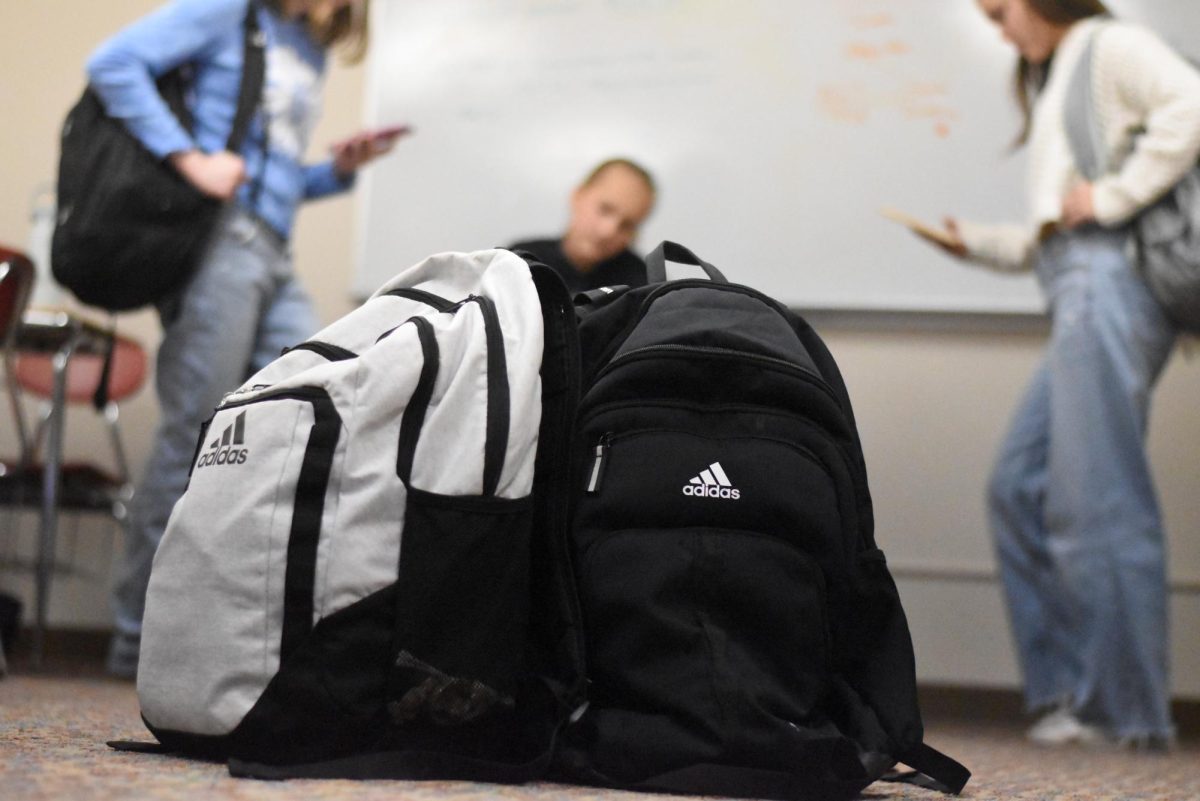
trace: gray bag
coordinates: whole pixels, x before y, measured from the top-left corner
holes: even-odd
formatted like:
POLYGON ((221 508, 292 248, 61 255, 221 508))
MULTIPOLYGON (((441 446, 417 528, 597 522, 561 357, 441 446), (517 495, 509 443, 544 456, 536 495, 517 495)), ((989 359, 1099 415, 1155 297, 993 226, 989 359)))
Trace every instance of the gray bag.
MULTIPOLYGON (((1155 202, 1140 212, 1132 223, 1132 230, 1138 270, 1167 315, 1183 330, 1200 334, 1200 164, 1187 172, 1176 185, 1155 202)), ((1088 42, 1072 76, 1065 107, 1066 131, 1078 169, 1088 180, 1094 180, 1105 174, 1108 168, 1103 141, 1095 112, 1091 72, 1095 34, 1088 42)))
MULTIPOLYGON (((280 357, 225 397, 202 432, 187 490, 175 507, 154 560, 148 591, 137 685, 144 720, 163 744, 184 752, 247 758, 257 762, 314 762, 381 745, 380 735, 406 732, 431 717, 483 719, 484 710, 511 708, 525 641, 521 609, 528 606, 531 495, 541 416, 542 311, 530 268, 523 259, 505 250, 433 256, 397 276, 354 311, 280 357), (385 684, 407 718, 420 718, 409 727, 384 725, 385 684)), ((437 750, 430 734, 421 748, 437 750)))

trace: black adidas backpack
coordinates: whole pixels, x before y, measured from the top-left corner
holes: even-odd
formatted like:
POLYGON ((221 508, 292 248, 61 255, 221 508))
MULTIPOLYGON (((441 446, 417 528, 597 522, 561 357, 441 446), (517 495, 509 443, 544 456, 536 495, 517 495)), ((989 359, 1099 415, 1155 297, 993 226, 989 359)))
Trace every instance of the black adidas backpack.
POLYGON ((558 769, 570 781, 638 790, 793 799, 848 799, 901 762, 932 778, 939 789, 957 793, 970 773, 924 743, 909 630, 883 554, 876 544, 864 461, 847 392, 834 361, 817 334, 798 316, 755 290, 730 283, 689 251, 668 241, 647 257, 649 287, 592 292, 579 306, 583 377, 574 456, 573 556, 585 632, 590 705, 564 733, 558 769), (666 259, 701 266, 713 278, 664 282, 666 259))

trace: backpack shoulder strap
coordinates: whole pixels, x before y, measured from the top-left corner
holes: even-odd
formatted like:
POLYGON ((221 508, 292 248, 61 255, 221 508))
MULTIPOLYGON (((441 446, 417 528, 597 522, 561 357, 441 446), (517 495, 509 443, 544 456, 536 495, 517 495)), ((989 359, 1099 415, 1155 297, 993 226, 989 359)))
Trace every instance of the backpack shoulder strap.
POLYGON ((1103 28, 1102 24, 1092 30, 1070 77, 1063 110, 1066 133, 1076 165, 1082 175, 1092 181, 1100 177, 1107 171, 1107 161, 1095 105, 1092 69, 1096 41, 1103 28))
POLYGON ((265 76, 265 39, 259 27, 258 16, 259 0, 249 0, 243 24, 243 67, 235 116, 227 142, 226 149, 231 152, 237 152, 243 143, 248 132, 251 121, 260 104, 265 76))
POLYGON ((898 756, 899 761, 912 768, 910 772, 894 773, 884 777, 888 781, 894 781, 917 785, 949 794, 960 794, 972 774, 965 766, 934 748, 922 742, 898 756))

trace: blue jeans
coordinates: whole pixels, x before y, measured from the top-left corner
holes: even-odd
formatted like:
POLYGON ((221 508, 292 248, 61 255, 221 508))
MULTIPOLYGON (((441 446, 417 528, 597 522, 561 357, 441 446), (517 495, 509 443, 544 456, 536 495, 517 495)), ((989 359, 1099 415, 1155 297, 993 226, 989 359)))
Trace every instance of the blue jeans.
POLYGON ((145 597, 153 557, 173 506, 185 489, 200 427, 225 395, 279 355, 282 349, 309 338, 318 327, 311 301, 295 279, 287 246, 238 209, 232 208, 225 213, 197 272, 182 294, 159 305, 165 331, 157 355, 156 386, 161 413, 152 451, 134 498, 126 534, 126 546, 113 597, 115 634, 109 654, 109 670, 117 674, 132 675, 136 665, 145 597))
POLYGON ((1173 736, 1169 707, 1167 590, 1164 533, 1145 448, 1150 393, 1171 351, 1176 332, 1133 269, 1125 253, 1126 232, 1090 228, 1056 236, 1041 247, 1035 266, 1053 316, 1048 350, 1017 410, 994 469, 989 488, 989 514, 1025 686, 1025 701, 1031 709, 1066 700, 1082 720, 1102 727, 1115 737, 1173 736))

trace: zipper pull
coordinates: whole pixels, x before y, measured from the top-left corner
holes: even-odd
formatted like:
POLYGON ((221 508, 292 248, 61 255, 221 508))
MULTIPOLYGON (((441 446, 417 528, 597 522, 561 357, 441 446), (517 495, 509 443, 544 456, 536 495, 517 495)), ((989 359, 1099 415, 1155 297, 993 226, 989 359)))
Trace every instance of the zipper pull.
POLYGON ((586 494, 596 494, 599 490, 600 483, 602 476, 604 462, 606 458, 609 447, 610 439, 610 435, 605 433, 594 448, 593 461, 586 489, 586 494))

